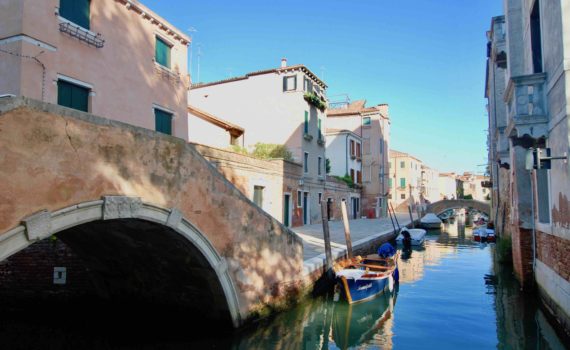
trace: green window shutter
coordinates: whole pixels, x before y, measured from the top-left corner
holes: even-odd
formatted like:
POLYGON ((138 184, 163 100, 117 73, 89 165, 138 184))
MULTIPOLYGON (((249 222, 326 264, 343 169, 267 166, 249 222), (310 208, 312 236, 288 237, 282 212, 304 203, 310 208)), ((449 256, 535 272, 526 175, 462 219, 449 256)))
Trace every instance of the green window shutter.
POLYGON ((160 132, 165 134, 172 135, 172 114, 158 109, 155 109, 155 127, 156 131, 160 132))
POLYGON ((389 178, 388 180, 388 184, 389 188, 392 188, 392 178, 389 178))
POLYGON ((86 29, 90 29, 90 0, 60 0, 60 5, 59 12, 60 16, 86 29))
POLYGON ((318 136, 319 140, 322 139, 322 133, 321 124, 322 120, 320 119, 318 119, 318 130, 319 134, 318 136))
POLYGON ((65 81, 59 80, 58 83, 58 105, 64 106, 70 108, 86 112, 88 112, 88 104, 89 94, 90 90, 88 89, 65 81))
POLYGON ((406 186, 406 179, 404 178, 400 178, 400 186, 401 188, 405 188, 406 186))
POLYGON ((304 133, 307 134, 309 133, 309 116, 308 111, 305 111, 304 120, 304 133))
POLYGON ((158 37, 156 37, 155 54, 155 58, 156 62, 165 67, 170 68, 171 66, 171 48, 169 44, 163 40, 158 37))

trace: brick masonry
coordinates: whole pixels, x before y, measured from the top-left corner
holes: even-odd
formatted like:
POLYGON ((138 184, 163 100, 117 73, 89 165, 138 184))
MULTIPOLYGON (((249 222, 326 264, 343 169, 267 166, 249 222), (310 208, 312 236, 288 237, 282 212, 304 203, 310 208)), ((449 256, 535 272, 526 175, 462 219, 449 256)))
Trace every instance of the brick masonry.
POLYGON ((554 271, 565 280, 570 282, 570 241, 557 236, 552 235, 537 231, 537 258, 554 271))
POLYGON ((51 295, 66 296, 78 296, 93 293, 94 289, 89 272, 75 253, 68 248, 60 239, 46 239, 30 246, 0 263, 0 295, 4 296, 25 297, 38 296, 43 297, 51 295), (57 266, 66 268, 65 284, 54 284, 54 270, 57 266))
POLYGON ((526 229, 519 227, 514 227, 512 231, 512 242, 513 264, 516 275, 520 282, 523 289, 533 286, 533 247, 532 230, 526 229))

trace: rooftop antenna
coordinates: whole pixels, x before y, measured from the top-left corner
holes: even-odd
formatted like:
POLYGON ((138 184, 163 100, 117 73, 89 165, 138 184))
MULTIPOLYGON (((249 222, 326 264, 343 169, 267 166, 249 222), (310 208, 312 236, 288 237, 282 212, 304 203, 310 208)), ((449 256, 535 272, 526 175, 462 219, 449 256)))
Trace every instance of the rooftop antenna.
MULTIPOLYGON (((192 71, 192 47, 193 49, 192 40, 190 43, 190 49, 189 64, 189 68, 191 78, 193 76, 192 71)), ((199 31, 195 28, 191 26, 186 30, 189 32, 191 37, 192 37, 192 33, 195 33, 199 31)))
POLYGON ((201 48, 201 44, 199 43, 197 43, 198 50, 197 59, 197 82, 198 84, 201 80, 200 79, 200 61, 202 53, 201 48))

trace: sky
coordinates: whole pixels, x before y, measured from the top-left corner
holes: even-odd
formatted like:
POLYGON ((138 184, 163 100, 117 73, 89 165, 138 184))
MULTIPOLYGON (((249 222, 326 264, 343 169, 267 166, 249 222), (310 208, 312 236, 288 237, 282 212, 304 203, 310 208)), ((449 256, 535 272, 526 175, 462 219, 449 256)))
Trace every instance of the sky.
POLYGON ((331 101, 344 99, 347 94, 352 101, 366 99, 368 106, 386 102, 390 105, 391 132, 390 148, 412 154, 429 166, 443 172, 485 172, 487 115, 484 94, 486 54, 486 32, 490 27, 492 17, 502 14, 502 0, 328 0, 300 1, 242 0, 238 1, 142 0, 144 4, 193 38, 191 64, 193 81, 209 82, 260 70, 279 67, 281 58, 287 58, 289 65, 304 64, 329 85, 327 95, 331 101))

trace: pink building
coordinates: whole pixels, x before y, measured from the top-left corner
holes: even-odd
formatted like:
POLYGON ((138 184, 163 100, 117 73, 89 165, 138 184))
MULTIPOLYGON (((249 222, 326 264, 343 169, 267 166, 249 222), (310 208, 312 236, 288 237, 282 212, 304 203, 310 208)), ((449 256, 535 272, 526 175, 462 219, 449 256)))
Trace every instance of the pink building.
POLYGON ((356 175, 355 181, 362 184, 361 214, 371 218, 387 216, 387 198, 390 188, 388 184, 388 176, 390 121, 387 103, 371 107, 366 107, 366 100, 361 100, 350 103, 334 104, 334 108, 327 110, 327 128, 348 130, 359 136, 362 140, 361 176, 356 175))
POLYGON ((46 0, 42 1, 22 0, 0 0, 0 95, 20 95, 39 100, 68 107, 188 139, 187 110, 187 92, 189 84, 187 65, 187 46, 191 39, 136 0, 46 0))

